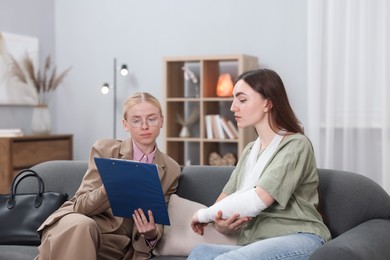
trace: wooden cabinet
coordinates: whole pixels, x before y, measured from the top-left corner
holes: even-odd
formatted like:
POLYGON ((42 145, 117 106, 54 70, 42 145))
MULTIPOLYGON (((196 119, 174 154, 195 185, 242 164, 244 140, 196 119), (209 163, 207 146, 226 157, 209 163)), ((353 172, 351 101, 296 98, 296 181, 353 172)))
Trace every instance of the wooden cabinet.
POLYGON ((30 136, 8 137, 0 137, 0 194, 9 193, 9 188, 14 176, 21 170, 42 162, 52 160, 72 160, 73 156, 73 135, 32 135, 30 136))
POLYGON ((215 152, 222 156, 228 153, 232 153, 238 159, 243 149, 247 143, 255 139, 255 133, 253 129, 239 129, 238 139, 231 139, 207 138, 205 116, 208 115, 217 114, 236 124, 233 113, 229 110, 233 99, 231 96, 227 97, 221 97, 217 96, 216 91, 217 83, 220 75, 228 73, 234 81, 237 76, 246 71, 253 69, 258 68, 258 58, 246 55, 225 55, 223 56, 167 57, 164 59, 165 71, 165 130, 166 134, 165 139, 166 152, 181 165, 205 165, 209 164, 209 157, 211 153, 215 152), (186 119, 192 116, 193 111, 197 111, 197 121, 187 127, 191 135, 187 137, 180 137, 180 133, 182 129, 182 125, 178 122, 178 118, 186 119))

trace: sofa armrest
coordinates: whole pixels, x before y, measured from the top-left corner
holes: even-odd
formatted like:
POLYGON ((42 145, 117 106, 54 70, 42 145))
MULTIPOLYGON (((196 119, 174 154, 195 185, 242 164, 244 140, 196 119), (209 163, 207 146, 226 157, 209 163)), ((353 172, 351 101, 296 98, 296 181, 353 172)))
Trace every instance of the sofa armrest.
POLYGON ((387 259, 390 255, 390 248, 389 244, 390 238, 390 219, 373 219, 362 223, 337 237, 319 248, 311 255, 310 260, 339 259, 347 260, 368 259, 387 259))

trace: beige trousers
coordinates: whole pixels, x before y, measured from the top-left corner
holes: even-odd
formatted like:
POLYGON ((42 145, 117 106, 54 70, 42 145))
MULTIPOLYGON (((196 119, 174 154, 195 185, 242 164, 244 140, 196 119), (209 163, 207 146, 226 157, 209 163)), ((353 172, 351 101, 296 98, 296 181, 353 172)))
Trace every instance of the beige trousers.
POLYGON ((39 254, 34 260, 61 260, 70 259, 75 260, 118 259, 122 259, 126 253, 131 240, 131 236, 123 227, 114 233, 106 234, 101 234, 99 228, 94 220, 81 214, 75 213, 71 213, 62 217, 59 221, 43 230, 41 245, 39 247, 39 254))

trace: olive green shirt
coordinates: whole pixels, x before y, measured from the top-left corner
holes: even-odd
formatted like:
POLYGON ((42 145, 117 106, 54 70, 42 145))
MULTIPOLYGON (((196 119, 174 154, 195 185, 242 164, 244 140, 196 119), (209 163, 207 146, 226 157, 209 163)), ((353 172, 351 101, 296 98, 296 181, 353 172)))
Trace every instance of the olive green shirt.
MULTIPOLYGON (((303 134, 295 134, 284 137, 277 149, 266 164, 260 177, 254 186, 262 188, 270 194, 275 200, 275 202, 255 217, 241 230, 238 241, 238 245, 245 245, 263 239, 301 232, 317 234, 327 241, 331 239, 330 232, 324 223, 320 214, 317 210, 319 199, 317 187, 319 182, 315 158, 311 143, 303 134)), ((223 192, 229 195, 239 189, 242 178, 246 171, 245 165, 254 142, 250 142, 245 148, 239 161, 228 182, 224 187, 223 192)))

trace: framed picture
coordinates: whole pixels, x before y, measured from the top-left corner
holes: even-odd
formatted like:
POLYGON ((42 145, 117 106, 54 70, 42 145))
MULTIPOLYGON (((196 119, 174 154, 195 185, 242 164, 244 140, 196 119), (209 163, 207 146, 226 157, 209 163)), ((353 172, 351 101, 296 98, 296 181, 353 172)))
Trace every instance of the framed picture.
POLYGON ((32 60, 35 69, 39 67, 39 42, 38 38, 2 32, 0 32, 0 105, 36 105, 38 100, 37 93, 32 83, 24 83, 19 80, 13 75, 12 64, 12 56, 19 64, 23 64, 23 58, 28 54, 32 60))

